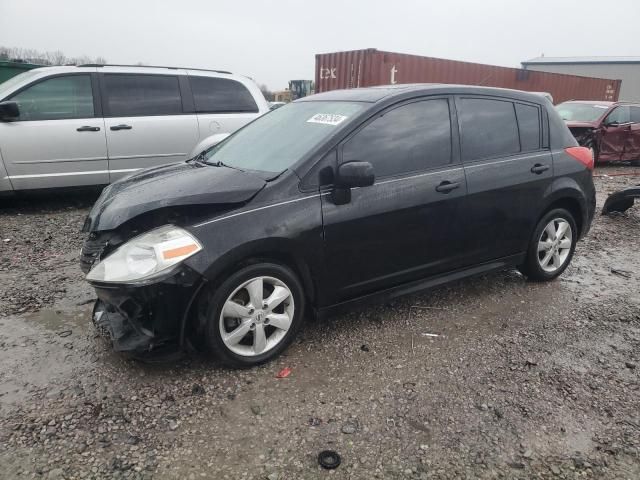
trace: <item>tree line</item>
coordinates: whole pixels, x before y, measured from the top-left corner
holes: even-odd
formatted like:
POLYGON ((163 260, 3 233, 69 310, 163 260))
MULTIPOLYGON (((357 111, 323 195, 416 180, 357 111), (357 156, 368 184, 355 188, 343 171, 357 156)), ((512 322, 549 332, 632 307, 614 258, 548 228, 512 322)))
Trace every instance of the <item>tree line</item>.
POLYGON ((106 64, 107 60, 103 56, 93 57, 85 55, 77 57, 67 57, 61 50, 43 52, 38 50, 19 47, 10 47, 0 46, 0 59, 5 61, 14 60, 43 65, 70 65, 93 64, 106 64))

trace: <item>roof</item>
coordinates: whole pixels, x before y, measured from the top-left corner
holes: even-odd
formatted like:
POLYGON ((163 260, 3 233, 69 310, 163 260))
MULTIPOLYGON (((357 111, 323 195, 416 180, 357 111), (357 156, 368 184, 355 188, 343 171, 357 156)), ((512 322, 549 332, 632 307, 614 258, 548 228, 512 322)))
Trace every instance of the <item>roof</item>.
POLYGON ((522 62, 522 65, 532 65, 536 64, 540 65, 549 64, 640 64, 640 56, 586 56, 582 57, 538 57, 522 62))
POLYGON ((417 93, 436 94, 469 94, 502 96, 529 101, 539 102, 543 95, 537 92, 528 92, 503 88, 448 84, 422 83, 424 84, 402 84, 335 90, 304 97, 295 102, 314 101, 350 101, 375 103, 384 99, 393 97, 412 96, 417 93))
POLYGON ((621 103, 625 103, 623 102, 602 101, 584 100, 569 100, 562 103, 574 103, 579 104, 596 105, 611 106, 615 104, 621 103))

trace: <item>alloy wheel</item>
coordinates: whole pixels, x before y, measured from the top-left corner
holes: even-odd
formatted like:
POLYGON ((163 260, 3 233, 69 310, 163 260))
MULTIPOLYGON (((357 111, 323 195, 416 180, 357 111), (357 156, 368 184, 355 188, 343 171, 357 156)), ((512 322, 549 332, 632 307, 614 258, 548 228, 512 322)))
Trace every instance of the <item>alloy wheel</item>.
POLYGON ((224 303, 219 320, 219 327, 222 340, 227 348, 235 354, 243 356, 254 356, 263 354, 273 349, 283 340, 291 326, 294 316, 295 308, 293 296, 289 287, 279 279, 267 276, 259 276, 244 282, 234 290, 224 303))
POLYGON ((545 272, 552 273, 563 267, 570 254, 573 241, 572 231, 571 226, 568 221, 562 218, 557 218, 550 221, 542 232, 538 242, 538 261, 540 266, 545 272))

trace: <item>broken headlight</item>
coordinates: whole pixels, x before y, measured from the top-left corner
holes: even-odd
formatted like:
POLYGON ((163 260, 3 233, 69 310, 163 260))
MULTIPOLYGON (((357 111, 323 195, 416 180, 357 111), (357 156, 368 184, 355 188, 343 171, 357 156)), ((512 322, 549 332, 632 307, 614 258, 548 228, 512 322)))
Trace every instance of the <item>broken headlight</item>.
POLYGON ((134 282, 147 280, 178 264, 201 250, 202 246, 195 237, 183 229, 170 225, 165 225, 131 239, 101 261, 90 270, 86 277, 88 281, 107 282, 134 282))

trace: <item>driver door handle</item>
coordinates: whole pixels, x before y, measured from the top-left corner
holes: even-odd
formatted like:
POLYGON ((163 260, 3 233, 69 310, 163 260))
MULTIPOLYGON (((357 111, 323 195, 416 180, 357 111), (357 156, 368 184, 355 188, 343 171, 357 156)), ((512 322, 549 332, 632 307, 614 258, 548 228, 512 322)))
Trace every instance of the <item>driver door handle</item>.
POLYGON ((446 193, 444 194, 451 192, 451 191, 460 187, 460 183, 459 182, 455 182, 443 181, 435 188, 436 191, 440 193, 446 193))
POLYGON ((83 132, 88 131, 95 132, 100 131, 100 127, 88 126, 83 126, 76 129, 79 132, 83 132))
POLYGON ((531 168, 531 172, 537 174, 541 174, 546 171, 549 170, 550 167, 547 165, 540 164, 536 164, 531 168))
POLYGON ((133 126, 122 124, 118 125, 112 126, 111 125, 110 130, 114 131, 123 130, 131 130, 133 126))

